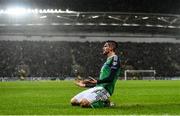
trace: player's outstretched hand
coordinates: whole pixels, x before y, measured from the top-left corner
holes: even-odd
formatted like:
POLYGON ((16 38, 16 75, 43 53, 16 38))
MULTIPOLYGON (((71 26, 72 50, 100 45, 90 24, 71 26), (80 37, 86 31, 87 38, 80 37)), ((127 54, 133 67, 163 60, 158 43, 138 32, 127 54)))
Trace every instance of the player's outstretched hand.
POLYGON ((75 83, 77 86, 84 87, 92 87, 96 86, 97 80, 93 78, 88 78, 90 79, 80 80, 76 80, 75 83))
POLYGON ((88 76, 90 83, 95 84, 97 83, 97 80, 90 76, 89 77, 88 76))
POLYGON ((81 87, 85 87, 85 82, 84 84, 83 80, 79 80, 75 81, 75 84, 81 87))

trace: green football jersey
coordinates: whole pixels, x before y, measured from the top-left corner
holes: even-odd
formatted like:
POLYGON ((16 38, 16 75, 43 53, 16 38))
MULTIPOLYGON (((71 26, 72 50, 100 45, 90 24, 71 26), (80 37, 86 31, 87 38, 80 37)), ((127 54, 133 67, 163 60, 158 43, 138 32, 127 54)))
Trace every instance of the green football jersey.
POLYGON ((103 65, 101 69, 99 78, 97 82, 97 85, 95 86, 101 86, 105 88, 109 93, 111 95, 113 94, 114 90, 115 84, 119 76, 120 72, 120 58, 116 55, 113 56, 108 58, 107 58, 106 62, 103 65))

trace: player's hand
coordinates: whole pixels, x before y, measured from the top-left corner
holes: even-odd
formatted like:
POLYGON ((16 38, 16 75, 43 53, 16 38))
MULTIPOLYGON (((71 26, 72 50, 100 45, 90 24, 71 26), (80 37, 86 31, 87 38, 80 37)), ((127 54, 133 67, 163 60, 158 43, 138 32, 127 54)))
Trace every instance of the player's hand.
POLYGON ((79 81, 75 81, 75 84, 81 87, 85 87, 85 83, 81 80, 79 81))
POLYGON ((97 82, 97 80, 93 79, 95 80, 90 80, 89 82, 93 84, 96 84, 97 82))
POLYGON ((92 87, 96 85, 97 81, 97 80, 90 76, 89 75, 88 79, 82 80, 76 80, 75 83, 76 85, 82 87, 86 87, 87 85, 87 87, 91 86, 92 87))
POLYGON ((97 80, 90 76, 89 77, 90 80, 88 81, 93 84, 96 84, 97 82, 97 80))

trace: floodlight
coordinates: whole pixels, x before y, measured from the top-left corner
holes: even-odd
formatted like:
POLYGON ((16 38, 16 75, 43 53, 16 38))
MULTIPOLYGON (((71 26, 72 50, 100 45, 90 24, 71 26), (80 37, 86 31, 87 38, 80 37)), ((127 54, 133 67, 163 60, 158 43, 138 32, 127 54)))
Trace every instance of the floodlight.
POLYGON ((6 11, 7 14, 12 15, 24 15, 26 13, 26 9, 24 8, 16 7, 14 8, 8 8, 6 11))
POLYGON ((43 10, 41 9, 37 12, 42 13, 43 13, 43 10))
POLYGON ((1 9, 0 12, 0 14, 3 14, 5 11, 1 9))
POLYGON ((34 13, 37 14, 38 13, 38 9, 34 9, 34 13))

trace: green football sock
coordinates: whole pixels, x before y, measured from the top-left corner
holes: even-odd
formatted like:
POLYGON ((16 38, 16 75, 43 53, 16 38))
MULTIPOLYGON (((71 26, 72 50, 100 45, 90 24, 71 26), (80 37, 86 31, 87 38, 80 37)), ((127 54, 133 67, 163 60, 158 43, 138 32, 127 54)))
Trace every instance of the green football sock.
POLYGON ((92 103, 91 102, 91 107, 94 108, 101 108, 106 106, 104 105, 106 105, 104 101, 97 101, 92 103))

